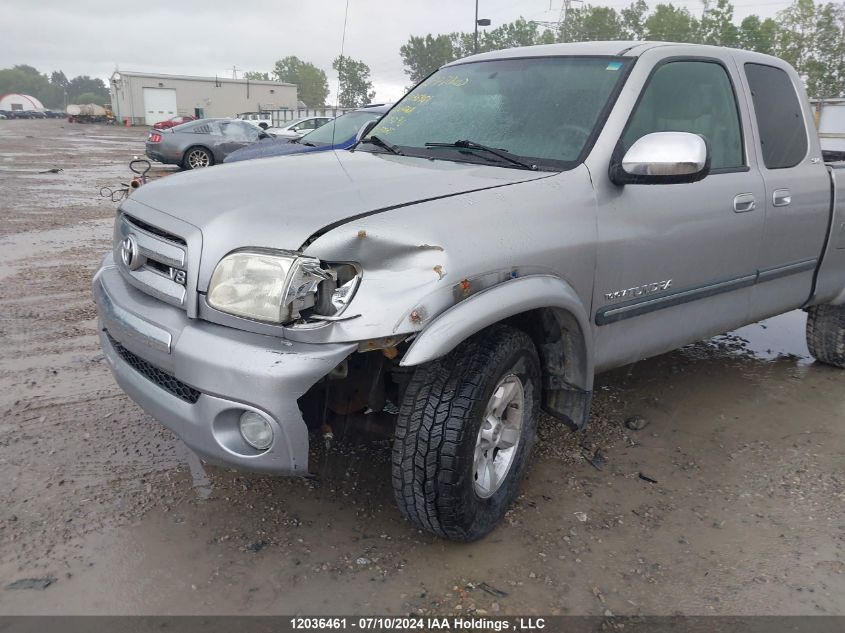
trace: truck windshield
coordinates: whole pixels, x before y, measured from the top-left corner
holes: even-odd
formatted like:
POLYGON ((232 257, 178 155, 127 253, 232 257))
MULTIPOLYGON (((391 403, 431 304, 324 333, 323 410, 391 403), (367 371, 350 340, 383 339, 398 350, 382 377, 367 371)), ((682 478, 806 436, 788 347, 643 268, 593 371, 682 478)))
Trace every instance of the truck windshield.
MULTIPOLYGON (((404 97, 369 134, 389 143, 407 155, 517 167, 514 163, 490 153, 459 144, 451 147, 427 147, 426 143, 451 144, 462 140, 506 151, 513 156, 521 157, 543 169, 568 169, 576 164, 627 73, 628 60, 621 58, 569 57, 535 57, 472 62, 443 68, 425 80, 404 97)), ((357 146, 364 151, 386 151, 375 143, 357 146)))

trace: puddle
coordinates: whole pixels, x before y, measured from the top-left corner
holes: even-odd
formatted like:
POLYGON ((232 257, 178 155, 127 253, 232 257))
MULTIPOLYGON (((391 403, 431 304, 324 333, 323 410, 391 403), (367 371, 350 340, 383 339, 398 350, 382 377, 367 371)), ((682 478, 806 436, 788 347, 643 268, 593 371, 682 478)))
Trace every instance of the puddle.
POLYGON ((806 313, 800 309, 737 329, 728 334, 715 337, 710 341, 717 342, 739 343, 739 345, 728 345, 728 350, 737 355, 767 361, 791 359, 801 366, 811 365, 814 361, 807 347, 805 336, 806 313))

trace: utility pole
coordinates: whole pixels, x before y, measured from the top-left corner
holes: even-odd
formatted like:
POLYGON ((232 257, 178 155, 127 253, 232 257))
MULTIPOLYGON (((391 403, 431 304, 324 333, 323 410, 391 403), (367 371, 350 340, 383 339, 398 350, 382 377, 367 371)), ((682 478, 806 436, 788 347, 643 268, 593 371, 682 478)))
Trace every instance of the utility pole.
POLYGON ((479 0, 475 0, 475 10, 474 33, 474 53, 477 54, 478 52, 478 8, 479 0))
POLYGON ((478 19, 478 0, 475 0, 475 13, 474 36, 474 53, 477 54, 478 52, 478 26, 488 26, 492 23, 490 19, 478 19))

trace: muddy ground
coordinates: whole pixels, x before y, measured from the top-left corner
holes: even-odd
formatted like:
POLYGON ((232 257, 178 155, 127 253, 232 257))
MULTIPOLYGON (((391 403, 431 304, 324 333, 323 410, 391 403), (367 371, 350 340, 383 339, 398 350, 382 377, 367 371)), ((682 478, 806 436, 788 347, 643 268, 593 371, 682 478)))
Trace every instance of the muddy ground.
MULTIPOLYGON (((796 312, 600 376, 592 428, 574 435, 547 418, 541 422, 539 447, 523 491, 504 523, 484 541, 468 545, 446 542, 414 530, 401 519, 391 500, 388 442, 347 439, 330 450, 314 452, 317 479, 296 480, 239 474, 201 464, 176 437, 147 416, 116 388, 97 345, 89 280, 108 244, 116 204, 99 196, 99 188, 128 180, 127 160, 143 152, 144 130, 39 121, 0 121, 0 598, 0 613, 172 614, 361 613, 618 614, 845 614, 845 420, 845 373, 812 363, 804 343, 804 314, 796 312), (8 586, 21 579, 50 579, 47 588, 13 589, 8 586), (649 423, 642 431, 628 430, 622 421, 637 414, 649 423)), ((158 166, 153 176, 174 174, 174 169, 158 166)))

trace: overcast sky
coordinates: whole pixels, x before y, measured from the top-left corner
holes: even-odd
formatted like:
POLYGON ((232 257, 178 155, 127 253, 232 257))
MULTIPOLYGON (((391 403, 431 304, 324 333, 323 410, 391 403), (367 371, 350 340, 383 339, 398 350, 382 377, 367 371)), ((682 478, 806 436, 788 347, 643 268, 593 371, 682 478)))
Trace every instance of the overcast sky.
MULTIPOLYGON (((333 96, 337 82, 330 63, 340 53, 346 0, 141 0, 134 2, 83 0, 0 0, 0 68, 27 63, 47 73, 61 68, 69 78, 82 73, 106 79, 116 69, 152 72, 232 77, 232 65, 238 67, 238 78, 244 70, 270 70, 275 60, 293 54, 326 70, 333 96)), ((475 0, 350 0, 344 53, 369 64, 379 101, 395 101, 409 83, 398 50, 409 36, 473 30, 475 0)), ((479 16, 491 19, 494 27, 522 16, 530 20, 557 20, 563 0, 480 0, 479 16)), ((753 12, 768 17, 789 5, 791 0, 736 0, 736 19, 753 12)), ((672 1, 700 15, 700 0, 672 1)), ((631 0, 597 0, 593 4, 623 8, 631 0)))

